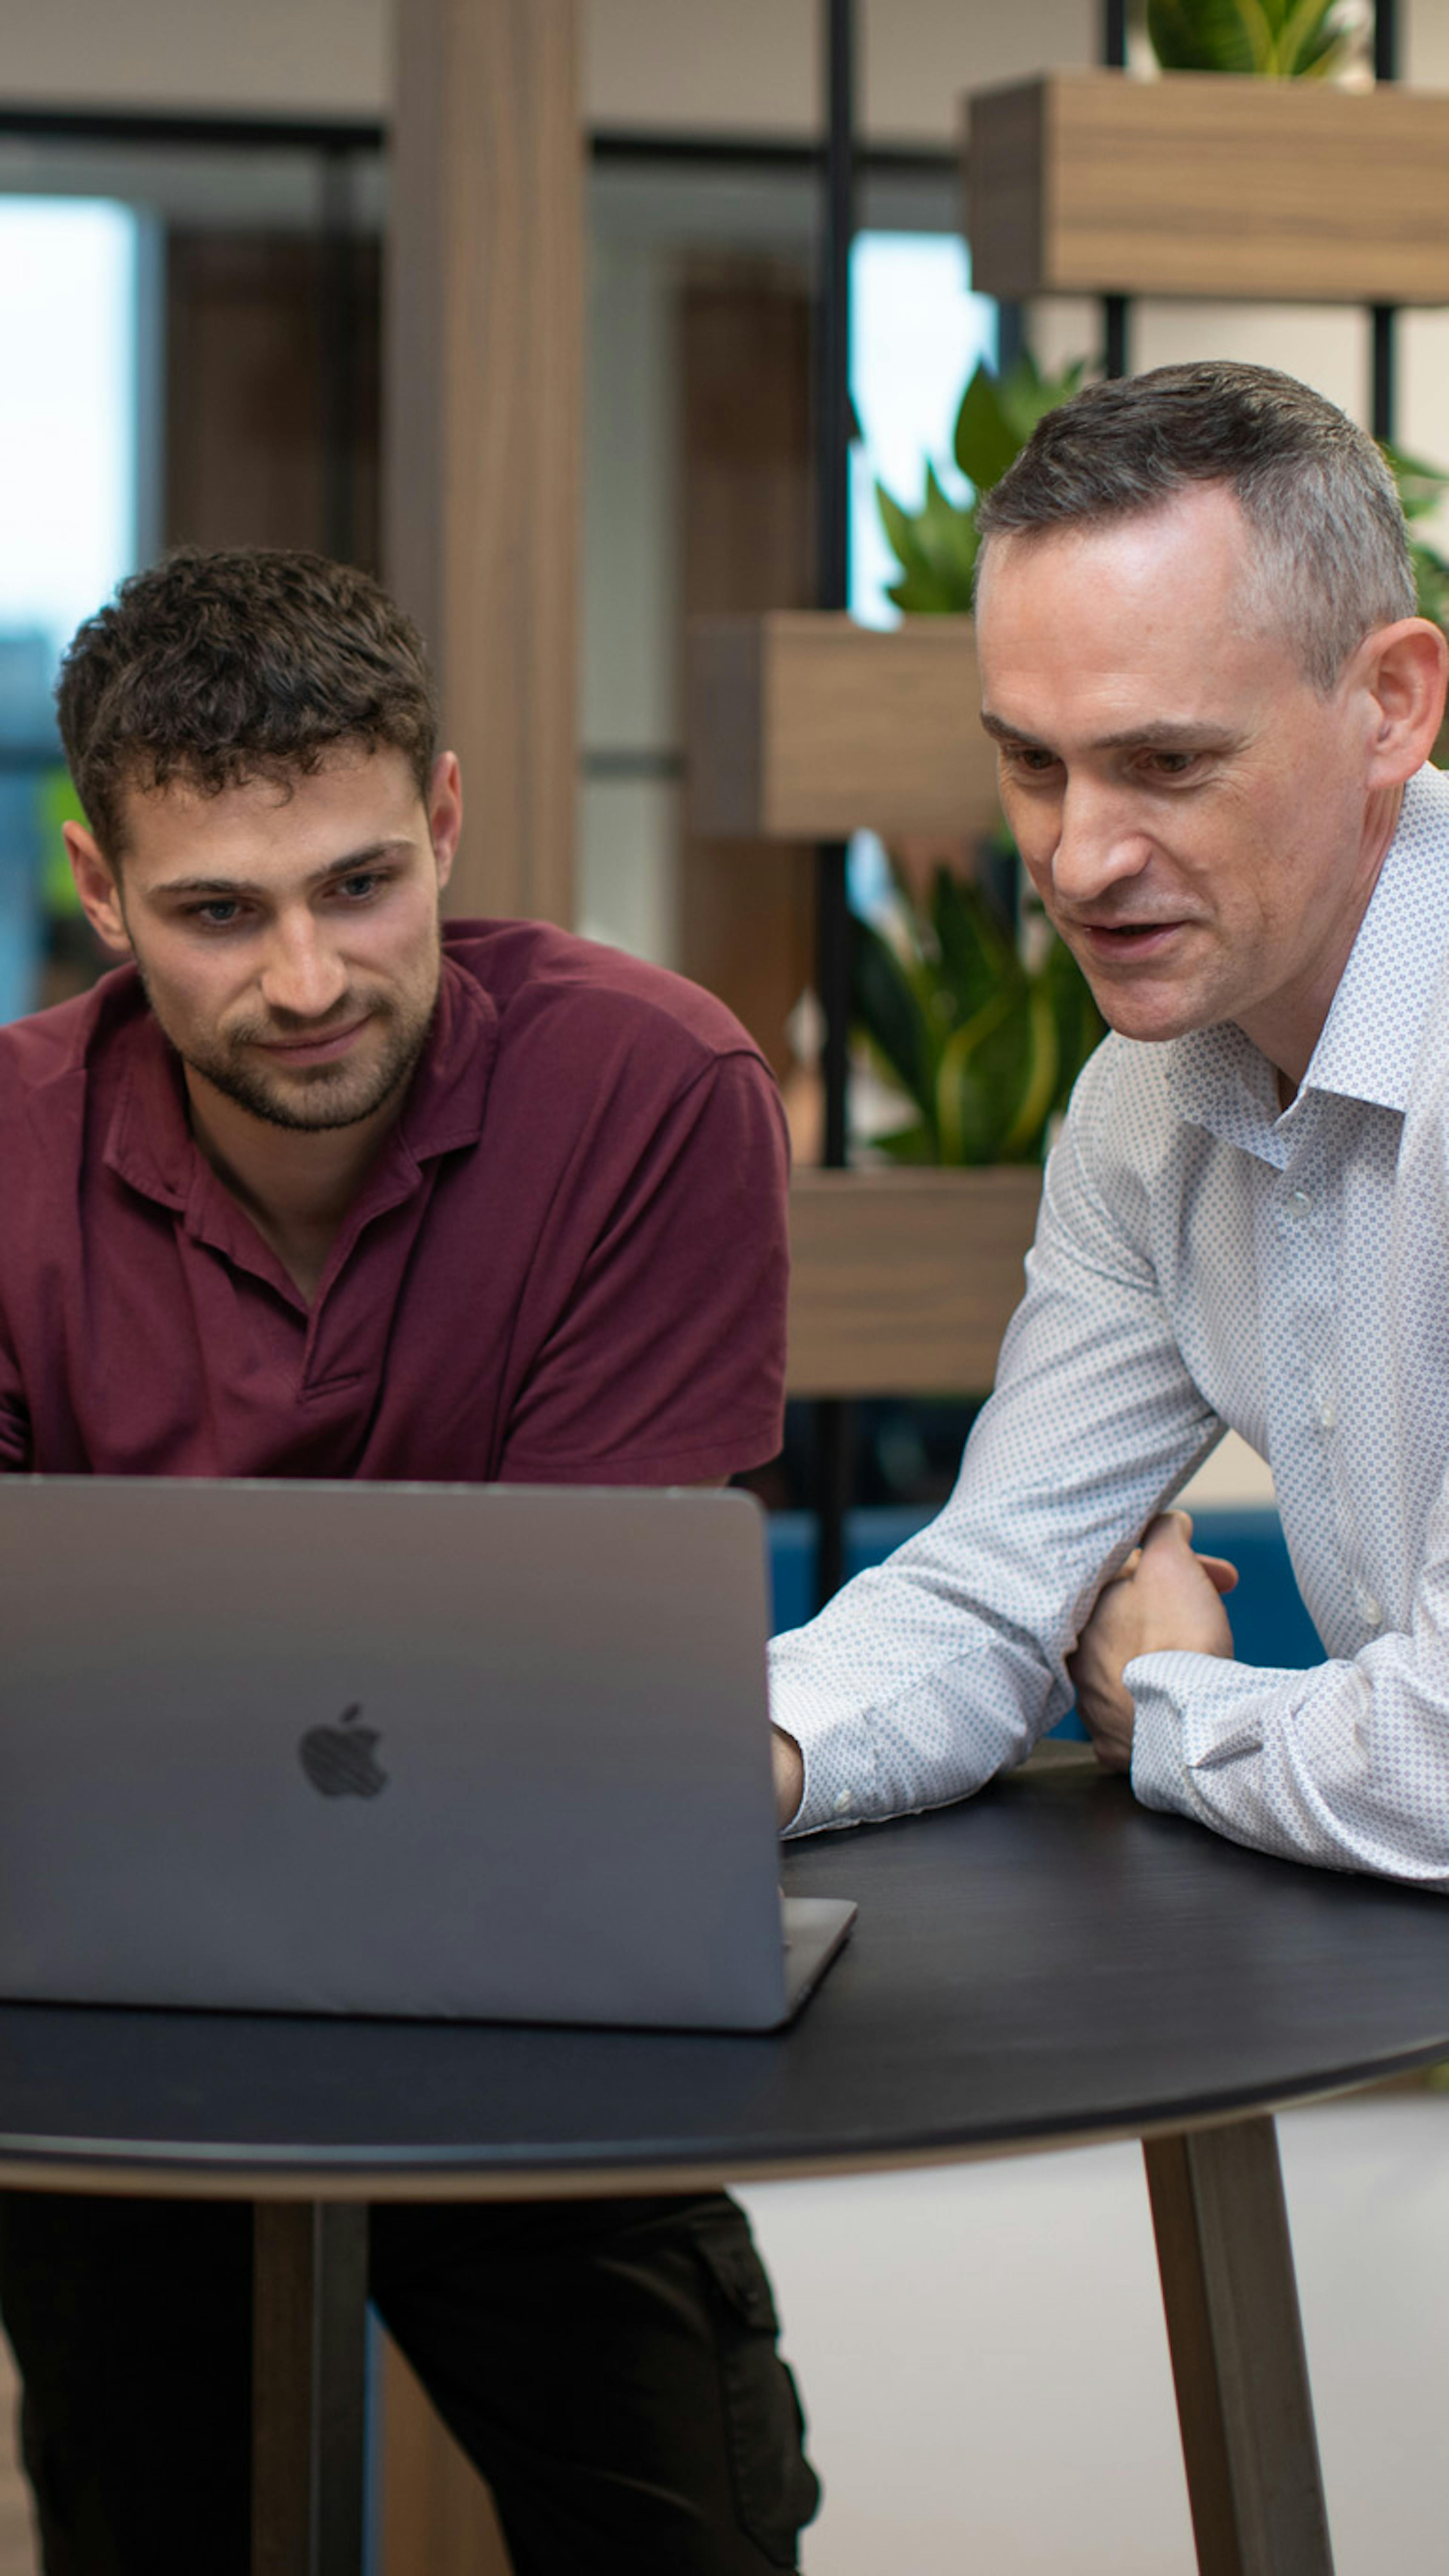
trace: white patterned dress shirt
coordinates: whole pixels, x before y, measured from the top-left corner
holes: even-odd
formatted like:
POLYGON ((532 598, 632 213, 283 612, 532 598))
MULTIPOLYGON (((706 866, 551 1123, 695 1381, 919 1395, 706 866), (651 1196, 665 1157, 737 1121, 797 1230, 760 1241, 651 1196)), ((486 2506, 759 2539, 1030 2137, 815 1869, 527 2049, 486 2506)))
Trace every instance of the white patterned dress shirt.
POLYGON ((1292 1566, 1327 1659, 1309 1671, 1266 1670, 1188 1652, 1151 1653, 1126 1668, 1137 1717, 1131 1782, 1139 1798, 1272 1853, 1449 1888, 1449 780, 1427 767, 1408 784, 1399 826, 1301 1089, 1284 1112, 1269 1062, 1230 1024, 1158 1046, 1109 1036, 1085 1070, 1048 1169, 1026 1295, 1003 1345, 996 1392, 973 1430, 953 1498, 931 1526, 772 1648, 772 1714, 803 1748, 807 1786, 793 1833, 954 1801, 1023 1757, 1073 1700, 1064 1665, 1104 1581, 1229 1425, 1271 1463, 1292 1566))

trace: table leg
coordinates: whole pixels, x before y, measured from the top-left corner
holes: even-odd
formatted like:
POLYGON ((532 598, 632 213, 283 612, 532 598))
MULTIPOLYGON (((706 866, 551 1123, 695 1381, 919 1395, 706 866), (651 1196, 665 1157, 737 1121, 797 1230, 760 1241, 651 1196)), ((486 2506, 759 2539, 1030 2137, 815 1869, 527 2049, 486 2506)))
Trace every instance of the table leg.
POLYGON ((366 2204, 258 2201, 254 2206, 252 2576, 361 2576, 364 2552, 367 2245, 366 2204))
POLYGON ((1332 2576, 1332 2559, 1274 2123, 1266 2117, 1149 2141, 1144 2147, 1199 2567, 1203 2576, 1332 2576))

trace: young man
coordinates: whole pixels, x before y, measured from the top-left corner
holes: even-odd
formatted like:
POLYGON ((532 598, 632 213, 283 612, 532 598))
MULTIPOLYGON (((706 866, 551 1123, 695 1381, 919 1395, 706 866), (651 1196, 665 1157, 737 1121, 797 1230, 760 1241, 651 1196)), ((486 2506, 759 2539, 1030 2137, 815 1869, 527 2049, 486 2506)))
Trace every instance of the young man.
MULTIPOLYGON (((58 690, 63 737, 89 825, 68 831, 75 876, 91 924, 127 962, 85 998, 0 1031, 0 1468, 21 1472, 645 1483, 717 1482, 778 1448, 783 1373, 786 1143, 772 1080, 745 1034, 715 1001, 676 979, 538 924, 439 922, 462 819, 457 761, 436 751, 434 698, 416 631, 365 576, 303 555, 189 553, 137 577, 75 637, 58 690)), ((519 2576, 756 2576, 790 2566, 817 2496, 766 2281, 739 2210, 713 2193, 693 2199, 375 2212, 372 2291, 391 2329, 494 2488, 519 2576)), ((248 2542, 249 2219, 242 2209, 15 2195, 0 2200, 0 2307, 24 2377, 24 2438, 51 2576, 245 2576, 248 2542)))
POLYGON ((1201 364, 1096 387, 1045 419, 985 507, 978 613, 985 724, 999 744, 1003 801, 1027 869, 1114 1030, 1083 1075, 1049 1168, 1027 1290, 950 1504, 932 1528, 776 1649, 772 1684, 782 1809, 800 1829, 940 1804, 1019 1760, 1076 1696, 1102 1759, 1130 1771, 1137 1796, 1277 1854, 1449 1888, 1449 787, 1427 762, 1445 706, 1445 639, 1418 615, 1401 511, 1380 454, 1338 411, 1300 384, 1262 368, 1201 364), (1162 1508, 1229 1424, 1270 1461, 1295 1570, 1329 1660, 1307 1673, 1238 1664, 1219 1590, 1232 1576, 1193 1557, 1184 1518, 1162 1508))

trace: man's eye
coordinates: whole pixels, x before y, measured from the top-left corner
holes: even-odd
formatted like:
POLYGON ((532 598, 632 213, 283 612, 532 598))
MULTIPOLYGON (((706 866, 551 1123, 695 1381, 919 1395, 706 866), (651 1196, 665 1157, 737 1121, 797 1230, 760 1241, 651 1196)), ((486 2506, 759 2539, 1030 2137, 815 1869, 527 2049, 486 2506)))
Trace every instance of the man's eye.
POLYGON ((1151 754, 1148 765, 1159 775, 1171 777, 1186 774, 1195 764, 1197 754, 1185 751, 1164 751, 1151 754))
POLYGON ((191 907, 189 917, 205 928, 222 929, 231 927, 240 918, 241 906, 236 900, 220 898, 191 907))
POLYGON ((334 891, 350 902, 364 902, 381 890, 387 882, 386 876, 376 871, 364 871, 355 873, 335 882, 334 891))
POLYGON ((1055 756, 1046 747, 1017 744, 1004 746, 1005 756, 1013 766, 1033 776, 1045 775, 1057 765, 1055 756))

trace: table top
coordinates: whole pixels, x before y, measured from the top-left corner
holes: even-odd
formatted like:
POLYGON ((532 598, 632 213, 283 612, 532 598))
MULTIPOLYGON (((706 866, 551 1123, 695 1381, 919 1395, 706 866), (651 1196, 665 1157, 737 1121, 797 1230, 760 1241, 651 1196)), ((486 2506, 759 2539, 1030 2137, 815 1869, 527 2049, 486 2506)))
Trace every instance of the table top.
POLYGON ((986 2153, 1193 2125, 1363 2083, 1449 2055, 1449 1907, 1443 1898, 1277 1862, 1136 1806, 1126 1784, 1073 1757, 1039 1760, 961 1807, 792 1847, 783 1874, 793 1892, 854 1896, 861 1910, 853 1938, 792 2030, 768 2037, 613 2032, 23 2005, 0 2006, 0 2181, 94 2188, 419 2198, 628 2189, 986 2153))

